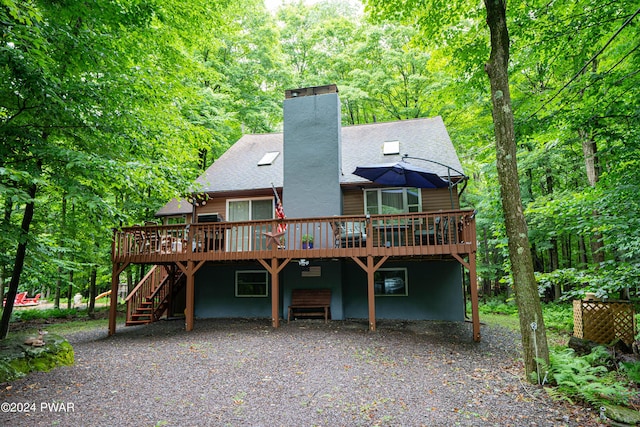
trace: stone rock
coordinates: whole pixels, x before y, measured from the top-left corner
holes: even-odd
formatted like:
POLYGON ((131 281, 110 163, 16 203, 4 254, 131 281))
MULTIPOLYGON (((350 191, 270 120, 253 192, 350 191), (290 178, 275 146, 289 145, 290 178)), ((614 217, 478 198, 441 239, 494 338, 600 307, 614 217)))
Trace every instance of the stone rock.
POLYGON ((21 333, 0 341, 0 383, 8 382, 24 376, 33 371, 48 371, 58 366, 73 365, 74 361, 74 352, 72 347, 64 337, 54 334, 39 335, 37 339, 43 343, 37 342, 35 347, 33 343, 34 335, 21 333))
POLYGON ((640 425, 640 412, 629 408, 613 405, 604 404, 603 406, 605 410, 604 413, 607 418, 621 424, 617 425, 630 426, 635 426, 640 425))

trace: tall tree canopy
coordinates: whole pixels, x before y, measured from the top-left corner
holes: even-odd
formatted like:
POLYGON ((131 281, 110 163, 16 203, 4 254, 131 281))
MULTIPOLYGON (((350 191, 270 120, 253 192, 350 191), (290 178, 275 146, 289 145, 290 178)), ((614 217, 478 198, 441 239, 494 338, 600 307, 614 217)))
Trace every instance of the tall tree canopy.
MULTIPOLYGON (((482 237, 480 258, 485 261, 480 270, 491 290, 491 275, 496 282, 512 271, 515 289, 519 292, 513 253, 520 250, 512 245, 520 233, 510 235, 508 221, 505 228, 495 202, 497 194, 491 192, 490 184, 498 174, 502 188, 502 202, 516 195, 517 187, 505 192, 505 185, 519 179, 525 214, 532 226, 528 233, 541 289, 553 297, 580 295, 586 288, 605 296, 625 292, 628 281, 639 278, 636 247, 630 240, 637 241, 637 204, 628 198, 637 195, 638 186, 628 179, 627 170, 638 170, 636 160, 630 160, 637 136, 638 23, 638 3, 581 1, 539 2, 510 2, 503 33, 495 32, 496 11, 507 6, 505 1, 486 1, 488 27, 492 30, 490 44, 477 3, 465 1, 444 2, 437 0, 398 2, 369 0, 369 11, 379 19, 391 19, 420 27, 420 36, 414 40, 426 50, 448 56, 454 69, 460 77, 452 83, 459 86, 458 97, 467 98, 479 96, 479 78, 491 46, 491 59, 487 66, 493 90, 492 96, 497 145, 497 164, 484 156, 476 158, 487 162, 471 191, 481 214, 478 223, 482 237), (500 37, 511 42, 506 48, 511 86, 511 105, 496 104, 496 94, 507 95, 505 89, 494 86, 496 73, 495 44, 500 37), (496 122, 496 112, 515 111, 513 130, 514 152, 501 152, 502 121, 496 122), (505 182, 500 171, 502 162, 517 157, 521 172, 505 182), (506 240, 511 254, 511 266, 500 268, 499 258, 506 260, 506 240), (475 196, 485 187, 484 198, 475 196), (619 251, 617 242, 621 242, 625 249, 619 251), (616 209, 622 202, 626 210, 616 209)), ((520 303, 521 329, 525 340, 532 315, 522 311, 528 305, 520 303)), ((486 145, 468 139, 464 143, 474 152, 486 153, 486 145)), ((480 111, 472 127, 474 137, 487 135, 479 130, 484 114, 480 111)), ((536 297, 534 284, 526 288, 531 299, 536 297)), ((532 357, 526 360, 531 367, 532 357)))
MULTIPOLYGON (((83 3, 45 0, 7 1, 0 2, 0 201, 0 294, 12 276, 17 277, 10 288, 64 295, 86 290, 87 278, 96 273, 98 289, 108 287, 110 228, 146 221, 169 199, 187 193, 194 178, 245 132, 268 132, 281 129, 281 106, 283 89, 336 83, 340 90, 344 125, 442 115, 472 180, 462 204, 478 208, 479 274, 486 294, 511 290, 514 284, 498 179, 491 96, 485 70, 491 47, 484 3, 464 0, 369 1, 365 13, 354 1, 286 2, 275 12, 266 11, 262 1, 191 1, 188 8, 176 0, 112 0, 83 3), (16 256, 22 249, 25 274, 20 275, 16 256)), ((545 298, 573 298, 589 291, 612 297, 629 296, 631 284, 640 281, 640 224, 638 71, 640 67, 639 1, 535 0, 509 2, 506 16, 510 42, 508 67, 519 185, 538 288, 545 298)))

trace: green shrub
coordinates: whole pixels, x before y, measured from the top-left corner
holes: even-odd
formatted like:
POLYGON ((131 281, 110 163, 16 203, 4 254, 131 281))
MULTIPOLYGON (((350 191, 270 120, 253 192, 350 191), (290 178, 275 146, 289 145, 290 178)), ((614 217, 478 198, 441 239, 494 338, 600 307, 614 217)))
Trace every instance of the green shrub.
POLYGON ((620 372, 626 376, 630 382, 636 383, 636 385, 640 386, 640 362, 622 362, 620 365, 620 372))
POLYGON ((499 298, 491 298, 479 304, 479 309, 480 313, 489 314, 497 314, 514 315, 518 312, 516 304, 511 300, 505 301, 499 298))
MULTIPOLYGON (((60 309, 53 308, 47 309, 14 310, 11 319, 13 321, 24 321, 38 319, 69 318, 74 318, 79 317, 80 313, 77 308, 65 309, 60 309)), ((81 312, 83 316, 87 312, 81 312)))
POLYGON ((569 348, 561 351, 551 351, 547 377, 549 382, 556 385, 555 389, 546 389, 551 396, 571 402, 578 400, 586 402, 594 406, 598 406, 605 403, 611 403, 619 405, 627 405, 634 394, 624 386, 615 371, 609 371, 607 365, 614 364, 611 356, 604 347, 599 346, 594 348, 590 354, 583 356, 576 356, 574 350, 569 348))
POLYGON ((571 332, 573 331, 573 307, 571 304, 553 303, 543 304, 543 315, 546 328, 558 331, 571 332))

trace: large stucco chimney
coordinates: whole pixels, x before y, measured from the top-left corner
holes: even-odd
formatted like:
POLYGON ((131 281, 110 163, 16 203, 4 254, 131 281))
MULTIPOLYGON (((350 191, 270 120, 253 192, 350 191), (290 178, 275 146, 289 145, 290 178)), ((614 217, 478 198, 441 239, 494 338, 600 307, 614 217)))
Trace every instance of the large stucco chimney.
POLYGON ((292 217, 311 217, 341 215, 341 205, 340 175, 341 171, 341 112, 337 85, 324 86, 287 90, 285 94, 284 109, 284 144, 283 161, 284 165, 283 190, 283 199, 287 216, 292 217))

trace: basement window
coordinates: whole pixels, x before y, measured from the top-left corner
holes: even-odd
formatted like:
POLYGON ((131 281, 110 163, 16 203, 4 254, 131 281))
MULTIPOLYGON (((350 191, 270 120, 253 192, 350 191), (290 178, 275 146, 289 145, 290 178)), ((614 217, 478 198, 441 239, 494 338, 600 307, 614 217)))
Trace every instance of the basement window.
POLYGON ((385 141, 383 147, 383 153, 384 155, 388 155, 399 154, 400 153, 399 142, 400 141, 385 141))
POLYGON ((258 166, 264 166, 273 164, 273 163, 280 153, 276 151, 274 152, 268 152, 262 157, 258 163, 258 166))
POLYGON ((268 297, 268 273, 263 270, 257 270, 255 271, 236 271, 235 286, 236 290, 235 295, 237 297, 268 297))
POLYGON ((380 268, 374 274, 374 287, 376 296, 408 296, 407 277, 407 268, 380 268))

